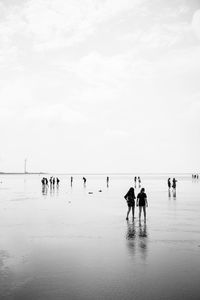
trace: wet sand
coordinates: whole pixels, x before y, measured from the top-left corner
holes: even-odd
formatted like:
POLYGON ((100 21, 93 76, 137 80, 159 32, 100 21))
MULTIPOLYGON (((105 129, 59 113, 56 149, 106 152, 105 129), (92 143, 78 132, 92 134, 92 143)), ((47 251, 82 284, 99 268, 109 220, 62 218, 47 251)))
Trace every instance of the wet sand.
POLYGON ((125 219, 127 208, 123 197, 133 182, 133 176, 111 176, 109 188, 106 187, 106 176, 87 176, 87 184, 85 188, 80 176, 74 177, 74 183, 71 189, 69 176, 60 176, 61 181, 59 188, 42 190, 41 183, 41 176, 33 175, 19 176, 5 175, 0 178, 0 239, 0 299, 29 300, 94 299, 171 299, 187 299, 194 300, 199 299, 200 289, 199 281, 200 270, 200 181, 193 180, 188 176, 179 176, 176 195, 172 193, 169 195, 167 187, 167 176, 142 176, 142 184, 146 189, 149 205, 147 209, 147 220, 146 224, 138 219, 138 208, 134 222, 130 217, 128 223, 125 219))

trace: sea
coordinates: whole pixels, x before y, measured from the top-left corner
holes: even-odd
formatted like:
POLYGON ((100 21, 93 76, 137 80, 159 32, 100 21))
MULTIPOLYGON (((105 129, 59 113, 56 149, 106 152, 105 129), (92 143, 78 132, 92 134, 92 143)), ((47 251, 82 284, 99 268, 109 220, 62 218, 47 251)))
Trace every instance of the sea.
POLYGON ((139 174, 141 178, 141 186, 134 186, 134 178, 137 174, 108 174, 102 175, 83 174, 71 175, 67 174, 9 175, 0 174, 0 300, 86 300, 120 299, 148 300, 198 300, 200 295, 200 180, 192 178, 191 174, 139 174), (127 206, 124 196, 131 186, 135 187, 136 196, 144 186, 147 196, 148 202, 146 223, 143 217, 139 221, 138 214, 138 207, 135 208, 135 219, 126 220, 127 206), (59 177, 60 183, 53 188, 49 186, 43 187, 41 181, 43 176, 48 178, 52 176, 59 177), (167 182, 168 177, 177 179, 177 186, 176 191, 168 189, 167 182), (83 184, 83 175, 88 180, 83 184), (109 175, 109 185, 105 180, 109 175), (72 186, 70 180, 73 175, 73 181, 72 186))

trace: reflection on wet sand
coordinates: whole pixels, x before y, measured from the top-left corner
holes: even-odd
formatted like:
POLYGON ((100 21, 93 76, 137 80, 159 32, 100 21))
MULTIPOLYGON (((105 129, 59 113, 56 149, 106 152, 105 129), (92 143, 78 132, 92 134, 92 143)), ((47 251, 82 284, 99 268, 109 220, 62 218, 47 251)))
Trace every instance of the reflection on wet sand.
POLYGON ((127 225, 127 232, 126 236, 128 249, 131 254, 131 255, 135 255, 137 250, 138 249, 141 255, 142 259, 146 260, 147 250, 147 244, 148 240, 147 227, 146 222, 142 223, 141 221, 137 224, 140 226, 136 226, 135 222, 131 223, 128 220, 127 225))
POLYGON ((9 268, 5 265, 5 261, 10 257, 7 251, 1 250, 0 251, 0 299, 9 299, 10 291, 10 287, 12 283, 12 275, 9 268))
POLYGON ((47 185, 43 185, 42 188, 42 193, 45 197, 47 194, 48 190, 48 186, 47 185))

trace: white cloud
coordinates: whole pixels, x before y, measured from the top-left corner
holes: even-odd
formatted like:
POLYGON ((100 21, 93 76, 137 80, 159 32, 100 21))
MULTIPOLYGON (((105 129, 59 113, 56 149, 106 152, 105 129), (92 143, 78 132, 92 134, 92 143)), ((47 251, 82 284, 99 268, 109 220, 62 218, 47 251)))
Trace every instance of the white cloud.
POLYGON ((198 10, 194 13, 192 21, 192 27, 194 31, 194 32, 199 39, 200 39, 200 10, 198 10))
POLYGON ((108 0, 102 1, 92 0, 45 0, 30 0, 21 5, 7 8, 4 5, 4 13, 5 17, 0 24, 0 32, 5 42, 9 45, 15 42, 19 44, 19 40, 16 42, 16 36, 21 39, 21 46, 25 43, 32 44, 35 50, 40 50, 52 48, 57 48, 72 45, 76 42, 83 41, 89 35, 95 31, 95 27, 102 22, 106 21, 113 17, 138 5, 139 1, 137 0, 108 0))
POLYGON ((128 138, 130 135, 131 134, 127 131, 126 131, 119 129, 108 129, 110 130, 106 130, 105 135, 106 136, 110 138, 128 138))
POLYGON ((42 121, 43 123, 47 122, 48 123, 54 122, 55 123, 73 123, 71 124, 83 123, 88 122, 88 118, 81 112, 70 108, 66 105, 62 104, 58 104, 56 105, 51 105, 47 107, 46 106, 42 107, 43 106, 37 107, 33 107, 28 109, 24 111, 25 119, 28 121, 42 121))

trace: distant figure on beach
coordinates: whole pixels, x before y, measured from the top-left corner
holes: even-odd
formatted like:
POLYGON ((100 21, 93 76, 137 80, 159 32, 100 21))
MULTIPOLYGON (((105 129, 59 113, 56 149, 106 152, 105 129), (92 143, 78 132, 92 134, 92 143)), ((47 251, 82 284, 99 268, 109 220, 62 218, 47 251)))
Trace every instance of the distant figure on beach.
POLYGON ((135 197, 136 199, 134 189, 132 186, 124 197, 126 199, 128 207, 127 215, 126 220, 128 220, 129 213, 130 213, 132 207, 132 216, 134 220, 135 201, 135 197))
POLYGON ((173 177, 172 184, 172 188, 175 189, 176 189, 176 184, 177 180, 174 178, 173 177))
POLYGON ((141 179, 142 178, 138 177, 139 188, 141 185, 141 179))
POLYGON ((109 185, 109 179, 108 175, 106 179, 107 184, 107 188, 109 185))
POLYGON ((192 174, 192 179, 199 179, 199 174, 192 174))
POLYGON ((137 206, 139 206, 139 221, 141 218, 141 213, 143 209, 144 217, 145 222, 146 220, 146 207, 148 206, 147 197, 146 192, 145 194, 145 190, 143 187, 140 192, 137 196, 137 206))
POLYGON ((42 185, 48 185, 48 179, 44 177, 43 177, 41 181, 42 185))
POLYGON ((73 177, 71 175, 70 183, 71 181, 71 187, 73 183, 73 177))
POLYGON ((85 177, 83 177, 83 179, 84 187, 86 185, 86 181, 87 181, 85 177))
POLYGON ((56 177, 56 183, 58 187, 60 181, 58 177, 56 177))
POLYGON ((55 182, 55 177, 53 177, 52 182, 54 188, 55 182))
POLYGON ((171 186, 171 178, 168 178, 167 185, 168 183, 168 187, 170 190, 171 186))

